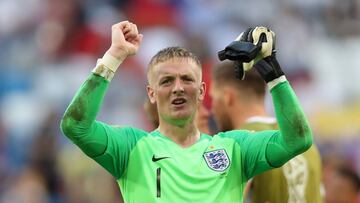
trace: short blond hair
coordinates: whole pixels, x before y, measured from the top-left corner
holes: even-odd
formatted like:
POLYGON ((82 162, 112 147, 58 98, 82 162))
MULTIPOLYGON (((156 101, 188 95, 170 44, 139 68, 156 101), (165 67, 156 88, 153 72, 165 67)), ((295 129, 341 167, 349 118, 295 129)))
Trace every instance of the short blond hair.
POLYGON ((150 82, 150 74, 154 66, 160 63, 167 61, 171 59, 188 59, 192 60, 201 70, 201 63, 198 57, 193 53, 186 49, 182 47, 175 46, 173 47, 168 47, 161 50, 154 55, 151 59, 148 66, 147 71, 147 77, 149 84, 150 82))

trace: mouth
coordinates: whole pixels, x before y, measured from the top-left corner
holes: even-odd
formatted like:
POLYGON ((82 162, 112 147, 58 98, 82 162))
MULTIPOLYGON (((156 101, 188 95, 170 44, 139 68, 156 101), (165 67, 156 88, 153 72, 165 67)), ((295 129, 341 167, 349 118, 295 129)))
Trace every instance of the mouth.
POLYGON ((172 100, 171 104, 176 106, 180 106, 186 103, 188 101, 184 98, 177 98, 172 100))

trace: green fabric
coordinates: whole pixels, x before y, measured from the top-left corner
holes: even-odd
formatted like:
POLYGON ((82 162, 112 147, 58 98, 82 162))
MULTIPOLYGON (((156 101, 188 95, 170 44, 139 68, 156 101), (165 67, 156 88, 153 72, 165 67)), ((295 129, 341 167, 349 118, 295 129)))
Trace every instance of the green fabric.
POLYGON ((299 154, 304 152, 311 147, 312 143, 312 133, 310 127, 306 118, 300 106, 296 96, 291 87, 287 81, 277 85, 271 89, 271 93, 274 105, 275 113, 278 123, 280 132, 279 136, 272 136, 269 142, 267 149, 267 158, 269 162, 272 166, 277 167, 281 166, 293 157, 299 154))
POLYGON ((148 135, 148 133, 139 129, 129 127, 125 127, 117 128, 103 124, 101 127, 107 132, 103 136, 107 136, 107 147, 105 151, 100 155, 93 157, 91 157, 113 175, 117 179, 121 177, 125 171, 129 161, 130 157, 130 153, 140 139, 148 135))
POLYGON ((92 73, 80 88, 71 102, 65 113, 61 122, 61 131, 71 140, 87 155, 95 160, 114 176, 116 177, 120 177, 126 166, 131 149, 135 144, 138 139, 147 134, 146 132, 129 128, 115 128, 106 124, 99 122, 95 120, 97 114, 103 101, 109 82, 102 77, 93 74, 92 73))
POLYGON ((65 112, 61 124, 61 129, 65 135, 81 148, 88 156, 93 157, 102 154, 105 150, 107 146, 107 138, 105 129, 102 124, 98 123, 95 119, 102 103, 106 91, 108 87, 109 82, 102 77, 92 74, 91 74, 78 91, 65 112))
MULTIPOLYGON (((319 153, 316 146, 314 144, 309 150, 299 155, 292 159, 283 166, 257 175, 252 179, 251 193, 251 202, 255 203, 274 202, 278 203, 299 202, 321 203, 322 200, 320 192, 321 178, 321 161, 319 153)), ((258 122, 246 123, 241 129, 260 131, 262 130, 277 129, 277 123, 265 123, 260 121, 258 122)))
POLYGON ((230 138, 234 140, 240 147, 241 151, 241 158, 242 170, 247 180, 251 178, 257 174, 273 168, 267 160, 266 156, 266 151, 268 143, 271 137, 276 135, 279 131, 263 131, 255 133, 254 132, 246 131, 233 130, 226 133, 221 133, 220 136, 230 138), (247 132, 246 134, 243 132, 247 132))
POLYGON ((162 135, 158 131, 154 131, 147 136, 137 142, 135 147, 131 151, 128 165, 124 174, 118 180, 125 202, 242 202, 243 196, 243 191, 246 181, 257 171, 263 171, 270 168, 265 159, 265 151, 267 139, 262 139, 271 137, 272 131, 257 133, 253 134, 248 131, 232 131, 218 134, 212 137, 208 135, 202 134, 201 139, 196 143, 190 147, 186 148, 181 147, 168 138, 162 135), (218 150, 225 150, 230 164, 224 171, 215 171, 208 165, 204 157, 207 152, 215 151, 218 150), (160 197, 157 197, 157 170, 161 168, 160 181, 160 197), (153 156, 156 158, 163 157, 170 157, 155 162, 151 161, 153 156), (242 141, 242 146, 237 142, 235 137, 239 137, 242 141))
POLYGON ((300 123, 307 123, 305 118, 297 106, 296 100, 288 83, 279 84, 272 91, 278 118, 283 129, 279 131, 266 131, 255 133, 247 131, 233 131, 220 133, 212 137, 202 134, 200 140, 195 144, 187 148, 182 148, 171 140, 156 131, 148 133, 139 129, 128 127, 117 128, 94 120, 101 105, 109 83, 103 78, 92 74, 81 87, 66 111, 61 124, 62 131, 68 137, 90 157, 96 161, 112 174, 117 179, 123 195, 126 202, 242 202, 244 186, 248 179, 257 174, 272 168, 270 164, 275 166, 285 162, 306 149, 311 142, 311 133, 307 132, 309 128, 300 123), (302 127, 303 131, 296 130, 298 125, 293 120, 297 121, 302 127), (153 158, 170 157, 153 161, 153 158), (284 110, 290 108, 296 110, 284 110))

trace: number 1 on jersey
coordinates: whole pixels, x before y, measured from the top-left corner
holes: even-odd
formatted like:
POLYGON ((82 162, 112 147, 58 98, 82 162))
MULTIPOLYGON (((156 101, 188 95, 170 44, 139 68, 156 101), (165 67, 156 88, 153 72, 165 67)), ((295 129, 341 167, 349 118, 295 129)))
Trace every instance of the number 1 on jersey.
POLYGON ((156 183, 157 195, 156 195, 159 199, 161 196, 161 187, 160 182, 161 168, 157 168, 156 173, 157 177, 156 175, 156 183))

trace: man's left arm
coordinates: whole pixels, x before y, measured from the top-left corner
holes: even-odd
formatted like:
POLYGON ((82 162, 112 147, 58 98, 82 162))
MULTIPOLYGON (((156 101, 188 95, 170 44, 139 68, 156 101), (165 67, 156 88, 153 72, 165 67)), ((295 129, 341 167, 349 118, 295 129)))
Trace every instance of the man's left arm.
POLYGON ((263 27, 256 27, 247 33, 247 39, 254 43, 262 43, 261 50, 256 58, 254 59, 255 63, 254 67, 267 84, 269 88, 273 101, 276 117, 279 127, 279 133, 274 134, 269 141, 266 147, 266 158, 271 166, 276 167, 282 166, 282 165, 295 156, 304 152, 312 146, 312 133, 305 115, 292 88, 286 78, 276 58, 275 41, 275 33, 267 28, 263 27), (260 59, 259 62, 255 60, 260 59))
POLYGON ((267 133, 254 133, 254 137, 244 139, 242 145, 246 148, 253 143, 258 143, 256 145, 258 150, 250 150, 244 161, 251 165, 251 161, 260 160, 247 173, 248 178, 271 167, 279 167, 295 156, 304 152, 312 146, 312 135, 310 127, 304 113, 301 108, 297 98, 294 92, 286 78, 276 58, 275 41, 275 33, 264 26, 263 27, 250 28, 241 34, 236 41, 232 43, 221 52, 224 58, 236 61, 235 66, 237 76, 241 79, 246 76, 244 71, 254 67, 267 84, 270 90, 273 100, 275 112, 279 127, 279 131, 270 132, 271 135, 269 139, 262 135, 267 133), (246 63, 242 60, 243 56, 252 57, 252 60, 246 63), (248 49, 252 43, 253 48, 250 50, 256 50, 259 52, 255 55, 248 49), (261 157, 266 158, 266 164, 261 157))
POLYGON ((248 179, 267 170, 281 166, 294 157, 304 152, 312 146, 312 134, 307 120, 300 106, 296 96, 289 83, 284 76, 271 83, 271 90, 270 90, 273 100, 275 112, 279 127, 279 130, 271 130, 248 133, 244 133, 232 136, 237 138, 242 150, 243 169, 248 179))
POLYGON ((270 139, 267 145, 266 153, 266 157, 270 165, 277 167, 282 165, 295 156, 304 152, 312 146, 312 133, 305 115, 291 86, 283 75, 279 78, 274 80, 270 83, 267 84, 271 87, 270 91, 272 96, 275 112, 279 127, 279 133, 274 134, 270 139))

